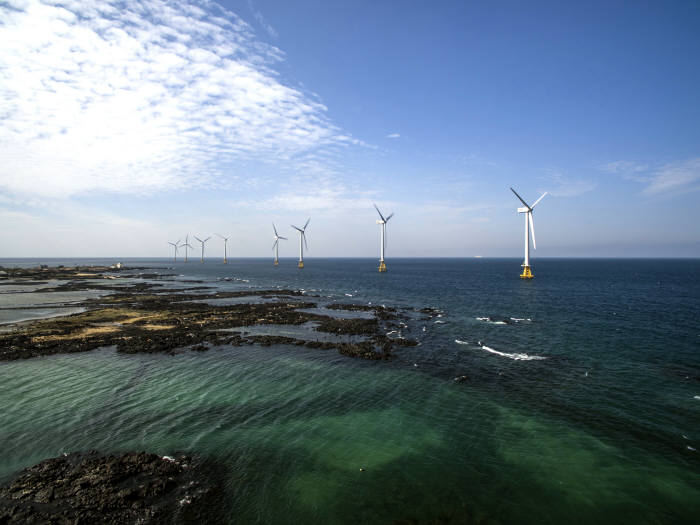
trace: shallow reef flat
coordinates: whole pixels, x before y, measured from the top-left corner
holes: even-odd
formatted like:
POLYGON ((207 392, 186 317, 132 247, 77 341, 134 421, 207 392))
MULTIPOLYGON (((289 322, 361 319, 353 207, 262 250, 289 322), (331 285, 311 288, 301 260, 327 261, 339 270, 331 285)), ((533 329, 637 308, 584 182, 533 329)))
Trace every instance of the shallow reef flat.
MULTIPOLYGON (((62 269, 62 283, 51 290, 98 290, 108 294, 87 299, 73 305, 83 307, 86 311, 67 316, 18 324, 0 335, 0 360, 24 359, 46 355, 89 351, 101 347, 113 346, 121 353, 173 353, 189 350, 204 351, 213 346, 230 345, 260 345, 287 344, 336 351, 347 356, 375 360, 390 360, 396 347, 418 345, 417 341, 400 337, 389 338, 386 334, 397 328, 402 321, 408 319, 408 313, 391 307, 339 304, 323 305, 326 310, 366 311, 372 314, 365 317, 335 317, 304 310, 319 308, 313 297, 298 290, 269 290, 213 291, 169 288, 164 290, 161 283, 150 281, 150 274, 134 274, 132 269, 122 268, 116 279, 129 279, 123 283, 101 283, 97 281, 114 269, 104 267, 89 267, 89 271, 83 268, 62 269), (303 338, 278 335, 256 335, 230 329, 256 325, 306 325, 309 331, 303 338), (230 304, 220 304, 217 300, 238 299, 230 304), (319 332, 339 337, 312 337, 319 332), (351 341, 340 336, 362 336, 351 341), (86 272, 91 276, 86 282, 81 278, 86 272), (246 298, 250 302, 237 302, 246 298), (141 283, 134 277, 140 275, 141 283)), ((22 279, 29 280, 42 275, 43 270, 20 272, 22 279)))

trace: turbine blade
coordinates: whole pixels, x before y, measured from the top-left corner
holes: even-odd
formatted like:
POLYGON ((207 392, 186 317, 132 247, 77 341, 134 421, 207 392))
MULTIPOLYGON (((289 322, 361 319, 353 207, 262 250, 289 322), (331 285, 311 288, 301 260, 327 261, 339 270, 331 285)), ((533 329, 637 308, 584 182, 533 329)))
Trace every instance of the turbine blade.
POLYGON ((532 209, 512 187, 510 189, 523 204, 529 209, 532 209))
POLYGON ((531 211, 529 214, 528 212, 530 225, 531 234, 533 242, 533 248, 536 249, 535 231, 534 228, 533 215, 531 211))
POLYGON ((542 197, 538 198, 532 206, 531 208, 533 208, 546 196, 548 192, 544 192, 541 196, 542 197))
POLYGON ((271 224, 273 225, 273 229, 275 234, 275 236, 279 237, 278 233, 274 224, 274 222, 271 224))
POLYGON ((308 246, 308 245, 305 234, 302 231, 302 235, 304 242, 305 245, 307 250, 309 249, 308 246))
POLYGON ((386 222, 386 220, 379 209, 376 204, 373 203, 373 205, 380 216, 382 220, 386 222))
POLYGON ((208 237, 202 242, 207 242, 210 238, 211 240, 211 235, 210 237, 208 237))
POLYGON ((303 228, 304 231, 308 225, 310 221, 310 217, 309 220, 308 218, 303 228))
POLYGON ((300 232, 303 232, 303 230, 293 225, 291 225, 293 228, 300 232))
POLYGON ((390 214, 385 220, 385 222, 388 222, 394 215, 394 213, 390 214))
POLYGON ((288 239, 284 237, 278 236, 278 239, 288 240, 288 239))
POLYGON ((272 249, 276 248, 274 247, 277 246, 278 242, 278 240, 275 240, 275 241, 272 246, 272 249))
POLYGON ((195 236, 194 236, 197 241, 202 242, 203 242, 199 237, 195 236))

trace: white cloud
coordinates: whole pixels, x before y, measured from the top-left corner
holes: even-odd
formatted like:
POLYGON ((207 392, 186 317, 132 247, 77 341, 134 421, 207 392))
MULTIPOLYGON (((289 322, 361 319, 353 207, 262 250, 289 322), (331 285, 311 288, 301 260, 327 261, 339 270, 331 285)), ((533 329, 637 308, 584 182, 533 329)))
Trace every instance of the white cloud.
POLYGON ((354 142, 328 120, 325 107, 303 92, 284 84, 272 66, 283 58, 281 50, 258 41, 248 23, 212 2, 144 0, 98 0, 88 3, 78 0, 13 0, 0 6, 0 159, 0 187, 10 192, 57 197, 96 191, 143 193, 194 186, 219 185, 237 174, 224 173, 219 165, 245 161, 277 162, 292 165, 318 157, 318 152, 354 142))
POLYGON ((680 191, 696 191, 700 189, 700 157, 683 162, 668 164, 657 169, 651 173, 649 183, 643 192, 650 195, 680 191))
POLYGON ((396 139, 400 138, 400 134, 398 133, 391 133, 386 136, 386 138, 392 139, 396 139))
POLYGON ((597 184, 593 181, 585 179, 579 179, 565 176, 557 172, 553 172, 546 178, 548 179, 547 190, 549 194, 555 197, 575 197, 591 191, 596 188, 597 184))
POLYGON ((276 30, 269 24, 263 15, 259 10, 254 7, 252 0, 248 0, 248 5, 253 14, 255 19, 272 38, 277 38, 278 34, 276 30))
POLYGON ((607 173, 618 175, 625 179, 641 182, 645 182, 648 178, 646 173, 650 169, 648 165, 627 161, 620 160, 604 164, 599 167, 600 170, 607 173))
POLYGON ((670 193, 696 191, 700 189, 700 158, 687 159, 689 160, 670 163, 657 167, 652 167, 627 161, 616 161, 601 166, 601 170, 619 175, 626 179, 646 184, 643 193, 649 195, 657 195, 670 193))

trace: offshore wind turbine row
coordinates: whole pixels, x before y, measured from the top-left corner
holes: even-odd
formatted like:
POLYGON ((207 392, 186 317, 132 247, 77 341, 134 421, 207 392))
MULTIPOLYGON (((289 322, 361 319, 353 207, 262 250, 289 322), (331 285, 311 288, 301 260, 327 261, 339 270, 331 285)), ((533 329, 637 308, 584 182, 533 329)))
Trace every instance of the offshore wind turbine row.
MULTIPOLYGON (((524 260, 522 266, 523 270, 520 276, 523 280, 533 278, 530 262, 530 237, 532 237, 533 249, 536 249, 536 245, 533 216, 534 207, 548 194, 544 192, 531 206, 511 187, 510 189, 524 206, 517 208, 517 212, 524 214, 525 222, 525 247, 524 260)), ((387 268, 385 260, 386 242, 386 228, 388 221, 394 216, 394 212, 385 217, 375 203, 373 204, 380 218, 376 222, 380 227, 380 254, 378 272, 386 272, 387 268)), ((291 225, 299 233, 299 253, 298 268, 304 268, 304 246, 308 251, 308 243, 306 237, 306 230, 310 221, 310 217, 302 228, 291 225)), ((273 263, 275 267, 279 265, 279 240, 289 240, 279 234, 273 221, 274 241, 272 248, 274 255, 273 263)), ((175 242, 167 242, 174 248, 174 259, 176 263, 179 248, 185 248, 184 261, 188 262, 187 251, 193 247, 188 243, 189 235, 188 233, 183 244, 180 239, 175 242)), ((200 262, 204 264, 204 257, 205 243, 210 240, 211 236, 204 239, 194 236, 201 245, 201 257, 200 262)), ((224 241, 224 255, 223 264, 227 264, 227 243, 230 237, 225 237, 217 233, 216 235, 224 241)))

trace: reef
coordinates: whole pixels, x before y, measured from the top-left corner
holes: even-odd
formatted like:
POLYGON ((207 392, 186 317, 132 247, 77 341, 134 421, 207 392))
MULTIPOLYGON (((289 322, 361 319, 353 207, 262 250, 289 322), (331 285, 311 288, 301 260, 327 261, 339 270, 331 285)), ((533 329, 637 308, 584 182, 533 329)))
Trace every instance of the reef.
POLYGON ((105 455, 94 452, 70 454, 45 460, 24 470, 0 488, 0 523, 111 524, 137 523, 152 524, 195 523, 222 523, 224 506, 221 475, 216 466, 189 455, 175 454, 171 457, 141 452, 130 452, 117 455, 105 455))
MULTIPOLYGON (((22 323, 0 334, 0 360, 15 360, 61 353, 83 352, 110 346, 125 354, 148 353, 172 354, 189 349, 203 351, 215 346, 254 344, 265 346, 284 344, 327 350, 335 349, 343 355, 373 360, 385 360, 391 358, 396 347, 417 345, 418 341, 402 338, 387 338, 385 332, 397 326, 391 322, 402 317, 394 307, 333 304, 327 308, 373 312, 372 318, 337 318, 305 311, 318 306, 309 295, 297 290, 248 290, 211 292, 199 287, 195 290, 187 288, 164 290, 163 283, 148 281, 134 282, 132 269, 122 269, 132 280, 122 283, 96 282, 100 275, 95 267, 90 267, 90 280, 77 279, 61 282, 52 288, 43 288, 41 292, 72 290, 103 290, 107 295, 73 304, 87 309, 83 312, 67 316, 22 323), (236 329, 259 325, 301 325, 310 322, 309 337, 300 338, 281 336, 245 335, 236 329), (314 331, 338 336, 333 340, 313 340, 314 331), (219 304, 227 299, 234 299, 231 304, 219 304), (357 336, 351 342, 344 336, 357 336)), ((63 269, 69 276, 83 273, 83 269, 63 269)))

